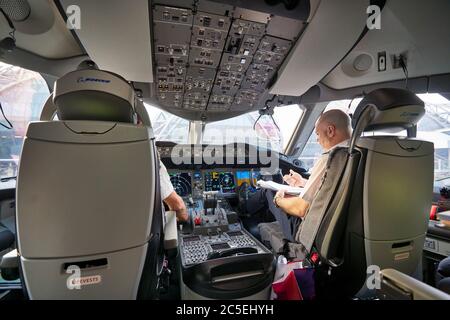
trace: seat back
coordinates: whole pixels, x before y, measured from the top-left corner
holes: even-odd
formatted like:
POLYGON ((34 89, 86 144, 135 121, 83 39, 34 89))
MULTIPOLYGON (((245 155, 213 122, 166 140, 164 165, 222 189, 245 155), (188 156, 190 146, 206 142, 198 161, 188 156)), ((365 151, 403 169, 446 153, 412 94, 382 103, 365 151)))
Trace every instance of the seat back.
MULTIPOLYGON (((111 74, 104 84, 110 84, 119 81, 128 98, 122 99, 121 106, 130 110, 114 109, 112 121, 105 121, 109 104, 122 98, 116 96, 107 103, 105 91, 100 94, 103 104, 97 104, 97 109, 86 106, 77 111, 73 96, 79 91, 80 103, 96 103, 95 92, 100 89, 90 90, 87 99, 84 94, 90 85, 85 82, 72 82, 71 103, 70 108, 59 108, 57 87, 66 87, 76 74, 58 80, 52 101, 60 120, 35 122, 29 125, 23 147, 19 168, 17 186, 17 233, 23 283, 30 299, 135 299, 140 297, 151 298, 155 296, 162 230, 162 210, 158 184, 158 164, 151 127, 134 124, 135 112, 134 104, 126 104, 122 101, 135 101, 133 88, 126 92, 124 80, 111 74), (93 120, 96 112, 101 112, 101 121, 93 120)), ((96 70, 89 70, 91 80, 105 77, 105 73, 97 74, 96 70)))
POLYGON ((360 168, 356 173, 353 191, 349 202, 344 251, 347 269, 354 274, 355 288, 362 285, 368 276, 366 267, 373 266, 380 269, 391 268, 411 276, 417 276, 422 260, 422 252, 428 225, 428 214, 432 201, 434 154, 434 148, 432 143, 411 139, 402 139, 395 137, 374 137, 361 139, 357 144, 358 151, 361 155, 360 168))
POLYGON ((361 137, 362 132, 375 130, 408 129, 410 133, 424 113, 424 104, 413 94, 401 89, 381 89, 370 93, 359 105, 353 121, 354 132, 349 149, 335 150, 336 156, 330 156, 329 169, 340 165, 342 170, 328 170, 323 182, 299 232, 298 238, 309 252, 317 251, 324 266, 332 268, 336 277, 345 281, 345 286, 338 281, 340 288, 346 290, 350 294, 354 294, 363 286, 368 275, 368 266, 375 266, 380 269, 392 268, 409 275, 414 275, 421 261, 423 245, 427 229, 427 214, 431 205, 433 186, 434 144, 410 137, 384 136, 361 137), (310 218, 315 216, 317 207, 325 211, 316 225, 318 231, 312 235, 305 236, 312 228, 305 228, 310 218), (329 185, 335 185, 333 189, 326 190, 329 185))

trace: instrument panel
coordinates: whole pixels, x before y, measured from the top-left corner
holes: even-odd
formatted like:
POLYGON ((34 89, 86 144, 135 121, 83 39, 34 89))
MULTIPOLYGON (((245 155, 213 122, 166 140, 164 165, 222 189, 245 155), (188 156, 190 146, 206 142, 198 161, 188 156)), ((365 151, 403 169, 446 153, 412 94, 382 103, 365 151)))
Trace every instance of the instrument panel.
POLYGON ((177 194, 182 197, 186 197, 191 195, 192 191, 192 177, 190 172, 169 172, 170 180, 177 194))
POLYGON ((201 197, 204 191, 218 191, 221 196, 232 196, 236 195, 238 188, 242 186, 245 182, 249 188, 254 189, 256 186, 256 182, 260 177, 260 169, 244 170, 232 170, 228 169, 204 170, 190 170, 186 171, 174 170, 168 170, 170 179, 177 194, 183 197, 189 197, 191 196, 195 198, 201 197))
POLYGON ((236 189, 234 174, 231 172, 224 172, 212 171, 210 172, 206 172, 204 176, 205 176, 205 191, 219 191, 219 193, 226 194, 235 193, 236 189))

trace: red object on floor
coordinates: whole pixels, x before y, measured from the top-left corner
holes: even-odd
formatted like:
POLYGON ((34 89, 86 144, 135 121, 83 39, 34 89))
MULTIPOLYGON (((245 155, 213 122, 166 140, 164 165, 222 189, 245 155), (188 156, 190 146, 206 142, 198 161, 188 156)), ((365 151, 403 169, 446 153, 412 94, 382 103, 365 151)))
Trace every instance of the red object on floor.
POLYGON ((294 271, 290 271, 287 277, 282 281, 272 283, 273 292, 277 295, 277 300, 303 300, 295 275, 294 271))
POLYGON ((437 220, 437 216, 438 206, 436 205, 432 205, 430 212, 430 220, 437 220))

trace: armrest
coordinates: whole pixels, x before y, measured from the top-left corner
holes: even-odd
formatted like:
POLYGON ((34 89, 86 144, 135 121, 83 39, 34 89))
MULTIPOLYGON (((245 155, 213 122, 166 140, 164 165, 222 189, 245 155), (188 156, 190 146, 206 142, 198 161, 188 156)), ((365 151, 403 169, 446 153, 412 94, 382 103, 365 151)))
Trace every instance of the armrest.
POLYGON ((443 292, 405 274, 393 269, 386 269, 381 271, 381 293, 393 293, 400 296, 409 297, 413 300, 450 300, 450 295, 443 292))
POLYGON ((178 246, 177 222, 176 217, 176 212, 174 211, 166 211, 165 214, 166 222, 164 228, 164 249, 168 250, 177 248, 178 246))
POLYGON ((6 254, 1 258, 0 265, 0 271, 1 275, 4 279, 8 281, 12 281, 20 278, 19 269, 19 262, 20 264, 18 253, 16 249, 15 249, 6 254))
POLYGON ((0 269, 7 269, 18 268, 19 266, 19 258, 17 250, 18 249, 14 249, 3 256, 1 259, 0 265, 0 269))

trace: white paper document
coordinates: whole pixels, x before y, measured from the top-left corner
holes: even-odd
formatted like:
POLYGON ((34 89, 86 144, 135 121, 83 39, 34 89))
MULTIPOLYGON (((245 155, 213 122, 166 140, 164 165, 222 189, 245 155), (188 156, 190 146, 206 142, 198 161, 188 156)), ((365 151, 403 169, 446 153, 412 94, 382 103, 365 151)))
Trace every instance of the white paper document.
POLYGON ((293 187, 288 185, 276 183, 277 182, 270 181, 258 180, 257 182, 257 186, 267 189, 274 190, 274 191, 285 190, 285 193, 291 195, 300 196, 303 194, 304 188, 300 187, 293 187))

